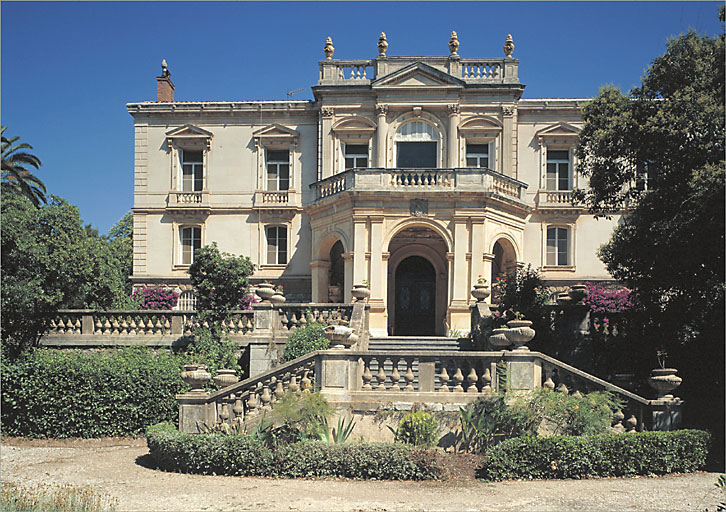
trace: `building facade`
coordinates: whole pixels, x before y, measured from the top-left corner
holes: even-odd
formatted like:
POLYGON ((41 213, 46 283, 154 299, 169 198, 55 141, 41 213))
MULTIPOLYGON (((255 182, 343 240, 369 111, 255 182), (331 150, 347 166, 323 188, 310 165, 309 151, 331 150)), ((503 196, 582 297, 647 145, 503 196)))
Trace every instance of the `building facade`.
POLYGON ((249 256, 258 265, 252 282, 268 281, 283 285, 288 301, 349 302, 351 286, 366 281, 370 288, 372 335, 442 335, 451 329, 468 330, 471 286, 483 275, 489 282, 522 264, 541 268, 544 280, 556 286, 610 278, 595 252, 609 237, 617 220, 598 220, 570 202, 573 188, 587 186, 577 171, 574 148, 582 121, 581 108, 587 99, 524 99, 511 37, 506 38, 503 58, 470 59, 459 56, 457 34, 451 33, 448 57, 388 57, 385 35, 381 33, 378 58, 365 60, 337 60, 329 37, 311 101, 174 102, 171 76, 163 63, 156 102, 129 103, 127 107, 134 120, 135 142, 134 227, 134 283, 180 288, 183 308, 190 307, 192 296, 186 272, 196 248, 215 242, 225 252, 249 256))

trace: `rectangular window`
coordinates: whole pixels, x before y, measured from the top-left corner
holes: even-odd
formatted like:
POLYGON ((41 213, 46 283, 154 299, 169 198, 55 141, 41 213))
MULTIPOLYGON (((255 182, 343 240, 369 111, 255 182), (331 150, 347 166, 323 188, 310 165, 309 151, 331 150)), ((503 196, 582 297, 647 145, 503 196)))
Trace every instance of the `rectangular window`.
POLYGON ((643 191, 653 190, 656 186, 655 179, 655 174, 652 168, 652 164, 648 162, 643 162, 637 166, 636 186, 636 190, 643 191))
POLYGON ((552 150, 547 152, 547 163, 546 186, 546 190, 570 190, 570 168, 569 151, 563 150, 552 150))
POLYGON ((181 253, 181 264, 186 265, 190 265, 193 261, 195 253, 201 246, 201 227, 180 227, 181 253))
POLYGON ((272 226, 266 228, 267 248, 267 264, 287 264, 287 228, 283 226, 272 226))
POLYGON ((568 250, 569 252, 569 242, 568 238, 569 232, 567 228, 559 227, 547 227, 547 245, 546 264, 549 266, 565 266, 569 265, 568 250))
POLYGON ((368 146, 364 144, 345 144, 344 149, 345 169, 358 168, 368 168, 368 146))
POLYGON ((466 144, 466 163, 467 167, 489 168, 489 144, 466 144))
POLYGON ((285 190, 289 190, 289 151, 281 150, 267 150, 267 190, 272 191, 285 190))
POLYGON ((402 168, 436 168, 437 142, 397 142, 397 167, 402 168))
POLYGON ((203 189, 203 151, 198 151, 182 150, 182 186, 181 190, 185 192, 200 191, 203 189))

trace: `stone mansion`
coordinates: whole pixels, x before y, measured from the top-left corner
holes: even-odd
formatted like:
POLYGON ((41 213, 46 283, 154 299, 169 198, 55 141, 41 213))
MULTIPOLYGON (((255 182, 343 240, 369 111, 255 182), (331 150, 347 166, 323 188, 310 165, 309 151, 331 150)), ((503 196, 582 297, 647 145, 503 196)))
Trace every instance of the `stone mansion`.
POLYGON ((586 186, 577 170, 574 148, 582 121, 581 108, 588 99, 522 99, 525 86, 520 83, 512 38, 508 35, 501 58, 462 58, 456 33, 451 33, 448 56, 418 57, 387 56, 386 34, 380 34, 377 59, 336 60, 331 39, 326 41, 317 84, 312 87, 314 101, 174 101, 174 86, 165 63, 157 80, 157 100, 127 104, 135 129, 133 284, 161 285, 182 290, 181 308, 190 309, 192 293, 186 271, 197 248, 216 241, 223 252, 249 256, 258 268, 251 280, 282 284, 289 302, 351 302, 351 286, 367 281, 370 289, 370 330, 372 335, 444 335, 448 329, 469 330, 472 286, 481 275, 489 281, 523 264, 541 268, 544 280, 556 286, 610 278, 595 252, 609 237, 618 219, 598 219, 570 203, 573 188, 586 186))

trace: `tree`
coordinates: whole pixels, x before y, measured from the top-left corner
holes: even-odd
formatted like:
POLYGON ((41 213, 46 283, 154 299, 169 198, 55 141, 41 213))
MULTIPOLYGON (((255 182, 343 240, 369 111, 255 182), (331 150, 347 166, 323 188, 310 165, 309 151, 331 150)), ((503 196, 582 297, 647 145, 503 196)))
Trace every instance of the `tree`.
POLYGON ((583 109, 584 121, 577 150, 581 173, 589 179, 589 190, 576 192, 576 201, 583 201, 595 215, 610 215, 625 207, 625 212, 610 241, 601 248, 599 255, 612 275, 635 291, 641 312, 638 342, 651 346, 653 365, 657 348, 665 348, 685 379, 680 391, 691 399, 691 414, 723 418, 713 407, 723 407, 724 301, 724 143, 726 132, 724 121, 724 39, 704 37, 690 32, 669 41, 666 53, 653 61, 643 77, 641 86, 624 95, 613 87, 606 87, 583 109))
POLYGON ((42 181, 28 168, 38 169, 41 164, 40 159, 31 153, 21 150, 32 150, 32 146, 26 143, 18 143, 19 137, 7 138, 5 134, 6 126, 0 127, 2 151, 2 191, 22 195, 28 198, 36 207, 46 202, 46 188, 42 181))
POLYGON ((11 357, 17 355, 26 347, 35 345, 58 309, 67 308, 107 308, 112 306, 116 297, 124 293, 124 281, 126 277, 119 268, 118 261, 107 241, 90 233, 82 223, 78 208, 53 195, 47 204, 36 208, 27 197, 16 195, 9 195, 3 199, 0 209, 2 222, 1 253, 1 282, 3 320, 1 330, 3 346, 11 357))
POLYGON ((215 241, 212 245, 203 247, 196 251, 193 262, 188 270, 191 282, 196 292, 198 310, 204 313, 209 321, 216 324, 227 317, 230 311, 239 308, 240 302, 248 293, 249 285, 249 276, 254 272, 254 265, 248 257, 238 257, 225 253, 220 253, 215 241))
POLYGON ((130 210, 115 224, 111 227, 108 234, 105 238, 109 243, 112 252, 118 260, 119 270, 124 277, 124 298, 119 298, 118 305, 123 305, 126 301, 123 299, 131 294, 132 290, 132 284, 129 278, 133 272, 133 214, 130 210))

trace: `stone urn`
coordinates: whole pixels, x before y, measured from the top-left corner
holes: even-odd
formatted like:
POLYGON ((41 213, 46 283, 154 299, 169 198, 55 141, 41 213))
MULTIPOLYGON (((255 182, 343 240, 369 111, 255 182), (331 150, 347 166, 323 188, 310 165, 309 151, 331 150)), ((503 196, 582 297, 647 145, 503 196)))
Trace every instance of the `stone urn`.
POLYGON ((231 369, 219 369, 216 376, 213 379, 214 383, 221 389, 232 385, 238 382, 239 379, 237 378, 235 370, 231 369))
POLYGON ((323 329, 323 336, 330 341, 331 348, 340 349, 348 347, 357 341, 357 335, 352 341, 351 338, 353 333, 353 329, 349 327, 340 325, 329 325, 323 329))
POLYGON ((507 322, 509 329, 504 333, 508 339, 514 346, 513 350, 524 351, 530 350, 524 345, 533 339, 535 335, 535 330, 531 328, 532 322, 528 320, 519 320, 515 319, 507 322))
POLYGON ((370 289, 366 285, 362 284, 357 284, 359 285, 354 285, 351 291, 352 296, 358 301, 365 301, 370 297, 371 293, 370 289))
POLYGON ((280 304, 285 303, 286 299, 282 293, 283 292, 275 291, 271 297, 269 299, 270 302, 274 304, 280 304))
POLYGON ((573 301, 572 299, 568 294, 564 293, 560 293, 562 294, 557 295, 556 300, 558 305, 563 306, 570 305, 573 301))
POLYGON ((480 284, 476 283, 470 293, 478 302, 482 302, 491 295, 491 292, 488 285, 484 284, 480 284))
POLYGON ((570 287, 568 294, 571 299, 573 303, 577 303, 583 300, 588 294, 587 289, 585 285, 574 285, 570 287))
POLYGON ((192 388, 189 392, 198 393, 203 393, 204 391, 203 386, 209 382, 211 378, 211 374, 207 372, 207 368, 205 365, 189 364, 184 366, 184 371, 181 372, 181 379, 192 388))
POLYGON ((342 288, 338 285, 328 285, 328 301, 332 303, 338 303, 342 301, 342 288))
POLYGON ((262 283, 257 286, 255 293, 264 301, 269 301, 271 297, 275 294, 274 286, 269 283, 262 283))
POLYGON ((671 392, 677 388, 682 383, 682 378, 676 375, 678 369, 670 368, 660 368, 651 370, 651 376, 648 378, 649 384, 658 394, 658 399, 672 399, 674 398, 671 392))
POLYGON ((509 329, 504 327, 500 328, 496 328, 492 330, 492 333, 489 337, 489 342, 493 347, 502 349, 506 348, 512 344, 506 334, 509 329))

